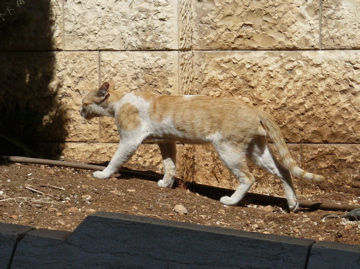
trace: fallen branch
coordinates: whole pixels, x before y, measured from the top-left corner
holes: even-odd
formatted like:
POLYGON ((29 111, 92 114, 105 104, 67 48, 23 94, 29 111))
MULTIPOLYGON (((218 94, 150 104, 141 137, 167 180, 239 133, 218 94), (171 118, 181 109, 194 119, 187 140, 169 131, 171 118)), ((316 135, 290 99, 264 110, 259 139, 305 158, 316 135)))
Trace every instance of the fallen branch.
MULTIPOLYGON (((104 170, 104 166, 63 161, 44 159, 15 156, 0 156, 1 159, 13 162, 23 163, 44 164, 42 165, 56 166, 69 167, 78 169, 95 170, 104 170)), ((235 191, 229 189, 221 188, 189 182, 184 183, 188 186, 189 190, 218 200, 221 196, 230 195, 235 191)), ((300 207, 309 208, 314 210, 316 209, 340 211, 349 211, 360 207, 360 205, 342 205, 334 203, 324 202, 317 202, 305 200, 299 200, 300 207)), ((245 199, 257 201, 265 204, 280 205, 288 203, 285 198, 252 193, 246 193, 245 199)), ((163 175, 147 172, 135 171, 130 169, 122 168, 118 171, 121 174, 143 178, 150 180, 157 180, 162 179, 163 175)))

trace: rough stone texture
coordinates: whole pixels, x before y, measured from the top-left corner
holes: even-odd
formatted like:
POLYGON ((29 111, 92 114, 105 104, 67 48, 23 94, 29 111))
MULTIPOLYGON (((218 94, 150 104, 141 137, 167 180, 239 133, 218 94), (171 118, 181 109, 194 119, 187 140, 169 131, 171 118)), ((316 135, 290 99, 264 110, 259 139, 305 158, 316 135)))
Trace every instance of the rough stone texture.
MULTIPOLYGON (((112 78, 115 82, 115 89, 122 92, 141 91, 165 94, 178 94, 178 52, 102 52, 100 56, 101 61, 100 65, 102 82, 112 78)), ((119 142, 119 137, 114 119, 109 118, 102 118, 100 122, 101 142, 119 142)))
MULTIPOLYGON (((50 84, 49 87, 57 89, 57 99, 66 116, 66 123, 65 125, 67 133, 66 141, 99 141, 98 118, 88 122, 80 117, 79 108, 80 110, 82 96, 90 89, 98 88, 98 52, 63 52, 61 53, 56 53, 56 60, 53 80, 50 84)), ((48 140, 55 140, 54 133, 50 133, 47 137, 48 140)), ((48 120, 51 121, 53 114, 50 114, 44 121, 48 120)), ((46 135, 46 129, 42 133, 46 135)), ((56 113, 56 111, 52 111, 52 113, 56 113)))
POLYGON ((356 51, 313 51, 269 52, 265 51, 257 52, 247 52, 232 51, 228 52, 195 52, 193 69, 189 72, 195 72, 193 89, 206 95, 219 96, 232 96, 243 99, 271 113, 277 120, 287 140, 292 142, 331 143, 359 143, 360 121, 359 123, 360 107, 359 89, 360 85, 360 53, 356 51))
POLYGON ((143 51, 141 52, 102 52, 100 56, 100 65, 101 71, 100 75, 102 82, 112 77, 115 82, 115 89, 127 92, 132 91, 151 91, 156 93, 169 94, 178 94, 178 52, 172 51, 159 51, 155 52, 149 51, 143 51))
POLYGON ((309 252, 314 242, 313 240, 293 238, 285 236, 271 235, 210 227, 122 214, 99 212, 86 218, 72 233, 42 229, 27 232, 24 237, 18 244, 12 263, 8 268, 71 268, 75 267, 98 268, 230 268, 289 268, 305 268, 309 252))
POLYGON ((117 148, 118 144, 116 143, 102 143, 98 142, 94 143, 78 142, 80 143, 63 143, 59 146, 63 148, 63 156, 71 160, 77 160, 89 163, 94 162, 98 163, 102 163, 110 160, 114 154, 117 148))
POLYGON ((179 0, 179 48, 182 49, 190 49, 192 48, 193 40, 192 41, 194 25, 193 16, 193 10, 192 3, 196 2, 195 1, 189 0, 179 0))
POLYGON ((97 66, 98 53, 94 52, 40 52, 34 53, 24 52, 0 53, 0 67, 2 71, 0 77, 0 103, 6 108, 10 110, 18 105, 21 110, 27 108, 38 113, 40 119, 40 123, 38 127, 40 141, 91 141, 99 139, 98 124, 87 123, 80 117, 79 110, 81 103, 81 97, 88 88, 98 87, 98 64, 97 66))
POLYGON ((302 268, 306 265, 307 254, 313 241, 304 239, 297 239, 289 237, 257 234, 225 229, 218 229, 210 227, 153 219, 128 215, 100 212, 87 218, 74 232, 69 238, 69 243, 75 247, 80 246, 84 253, 94 253, 86 260, 90 265, 100 261, 104 264, 141 268, 145 266, 149 268, 182 268, 186 267, 193 268, 259 268, 270 267, 275 268, 291 266, 295 268, 302 268), (266 250, 267 255, 263 255, 266 250))
POLYGON ((69 0, 64 2, 65 15, 64 16, 65 38, 65 49, 70 50, 133 50, 142 49, 146 50, 177 49, 178 45, 177 28, 177 1, 171 0, 123 1, 79 1, 69 0))
POLYGON ((202 0, 204 1, 194 1, 193 38, 194 48, 199 49, 311 49, 318 48, 319 44, 319 16, 320 0, 313 0, 305 2, 300 0, 285 2, 280 0, 262 1, 236 0, 221 1, 202 0))
POLYGON ((99 212, 89 216, 72 232, 57 231, 44 229, 35 230, 31 227, 0 223, 0 246, 1 268, 71 268, 75 267, 86 268, 100 267, 105 268, 225 268, 352 268, 357 268, 360 261, 360 246, 325 241, 317 242, 312 240, 295 238, 284 236, 256 233, 177 222, 123 214, 99 212))
POLYGON ((321 23, 322 35, 322 49, 360 49, 360 34, 359 30, 360 24, 359 16, 360 8, 360 2, 357 0, 326 0, 322 2, 322 19, 321 23))
POLYGON ((107 117, 103 117, 99 119, 101 128, 100 129, 100 140, 101 142, 118 143, 120 138, 117 130, 116 123, 114 118, 107 117))
POLYGON ((309 256, 308 269, 327 268, 331 269, 340 268, 344 268, 355 269, 359 267, 360 259, 360 247, 355 245, 341 244, 343 243, 322 241, 314 244, 312 248, 309 256))
POLYGON ((48 89, 48 85, 51 81, 54 72, 53 69, 56 61, 54 53, 50 52, 36 52, 32 53, 28 52, 0 52, 0 69, 2 70, 0 74, 0 85, 1 89, 0 94, 0 102, 3 108, 11 109, 16 105, 21 109, 27 108, 41 112, 46 112, 58 103, 54 99, 56 93, 56 89, 48 89), (40 108, 39 103, 44 103, 40 108))
POLYGON ((326 180, 320 184, 325 188, 330 186, 338 191, 342 191, 345 192, 351 188, 360 188, 360 176, 359 172, 360 162, 360 145, 302 145, 302 152, 304 168, 308 169, 310 171, 315 171, 326 176, 326 180))
POLYGON ((66 240, 70 234, 70 232, 48 230, 44 229, 38 229, 27 233, 24 237, 18 244, 12 263, 10 268, 60 268, 69 267, 71 261, 76 262, 76 249, 74 250, 70 245, 66 244, 66 240))
POLYGON ((195 71, 194 73, 194 52, 192 51, 187 51, 183 52, 179 52, 179 92, 183 95, 200 94, 199 90, 194 88, 194 85, 193 85, 196 73, 195 71))
POLYGON ((55 50, 63 48, 63 8, 62 1, 58 0, 39 0, 34 2, 25 1, 25 5, 20 8, 19 13, 19 18, 10 24, 9 28, 2 29, 2 36, 0 42, 0 50, 4 49, 7 50, 55 50))
POLYGON ((4 223, 0 223, 0 262, 1 260, 0 268, 10 268, 10 263, 11 261, 18 242, 23 237, 26 232, 28 232, 33 229, 32 227, 19 225, 8 224, 4 223))

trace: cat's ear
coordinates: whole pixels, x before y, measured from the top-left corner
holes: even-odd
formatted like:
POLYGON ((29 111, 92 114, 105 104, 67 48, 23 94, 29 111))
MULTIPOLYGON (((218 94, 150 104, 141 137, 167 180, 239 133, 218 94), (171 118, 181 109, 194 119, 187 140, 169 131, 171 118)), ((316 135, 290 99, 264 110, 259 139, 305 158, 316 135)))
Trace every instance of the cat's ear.
POLYGON ((104 82, 100 87, 98 90, 97 95, 99 97, 105 97, 110 93, 108 93, 110 86, 110 84, 108 82, 104 82))

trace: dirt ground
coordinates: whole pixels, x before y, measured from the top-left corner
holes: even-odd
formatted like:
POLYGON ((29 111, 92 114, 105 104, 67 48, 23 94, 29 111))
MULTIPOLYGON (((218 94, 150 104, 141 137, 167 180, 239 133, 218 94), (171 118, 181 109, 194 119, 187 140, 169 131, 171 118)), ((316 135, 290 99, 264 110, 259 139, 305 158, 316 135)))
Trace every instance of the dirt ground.
MULTIPOLYGON (((117 174, 113 178, 102 180, 92 178, 92 171, 42 165, 11 163, 2 163, 0 167, 0 222, 27 225, 39 228, 72 231, 89 215, 97 211, 116 212, 211 226, 237 229, 252 232, 283 235, 318 240, 334 241, 360 245, 360 221, 352 221, 345 218, 322 218, 327 214, 342 214, 342 212, 317 210, 302 208, 296 213, 287 213, 286 207, 260 204, 246 199, 237 206, 224 206, 218 201, 218 197, 204 193, 191 191, 186 184, 179 184, 173 189, 159 188, 154 180, 117 174), (180 205, 187 210, 186 214, 175 211, 180 205)), ((310 198, 303 195, 298 198, 320 201, 334 201, 344 204, 360 204, 360 194, 355 190, 345 193, 333 191, 314 194, 310 198)), ((137 167, 128 167, 135 170, 137 167)))

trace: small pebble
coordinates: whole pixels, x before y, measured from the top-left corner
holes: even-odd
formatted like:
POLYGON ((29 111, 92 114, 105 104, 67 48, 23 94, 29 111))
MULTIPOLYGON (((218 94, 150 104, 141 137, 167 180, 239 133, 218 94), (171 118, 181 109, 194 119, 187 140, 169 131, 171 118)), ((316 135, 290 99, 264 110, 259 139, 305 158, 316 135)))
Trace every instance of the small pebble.
POLYGON ((184 215, 188 214, 188 211, 183 205, 179 204, 180 205, 176 205, 174 208, 174 211, 180 214, 180 215, 184 215))
POLYGON ((68 209, 67 212, 72 213, 77 213, 79 211, 78 208, 74 207, 72 207, 68 209))

